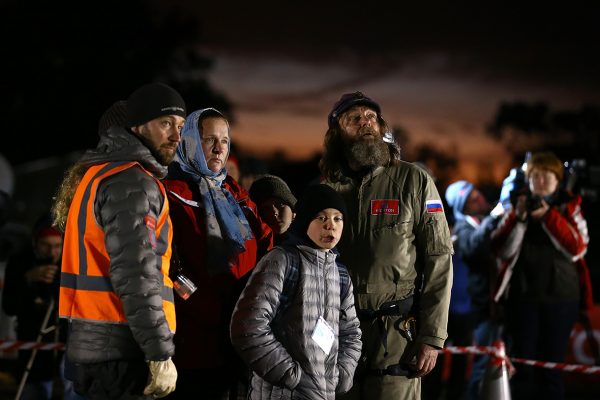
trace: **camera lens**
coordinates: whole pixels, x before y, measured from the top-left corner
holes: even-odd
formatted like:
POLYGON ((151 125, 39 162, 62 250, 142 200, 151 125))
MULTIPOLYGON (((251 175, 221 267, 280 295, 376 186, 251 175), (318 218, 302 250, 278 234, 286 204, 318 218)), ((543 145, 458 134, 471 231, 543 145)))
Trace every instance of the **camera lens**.
POLYGON ((528 197, 526 206, 527 206, 528 211, 532 211, 537 209, 541 207, 542 205, 540 196, 532 195, 528 197))

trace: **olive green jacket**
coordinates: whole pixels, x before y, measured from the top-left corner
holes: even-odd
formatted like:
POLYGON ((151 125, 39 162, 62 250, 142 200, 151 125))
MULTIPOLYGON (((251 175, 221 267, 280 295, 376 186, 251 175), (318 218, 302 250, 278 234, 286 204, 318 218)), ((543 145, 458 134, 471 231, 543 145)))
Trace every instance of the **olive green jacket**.
POLYGON ((415 293, 417 328, 416 343, 424 343, 441 348, 447 336, 447 326, 452 278, 452 243, 440 196, 431 177, 421 168, 406 162, 401 162, 397 166, 379 167, 361 178, 348 179, 346 183, 328 183, 344 197, 348 211, 339 248, 342 262, 347 266, 353 281, 357 308, 375 310, 384 302, 406 298, 415 293))

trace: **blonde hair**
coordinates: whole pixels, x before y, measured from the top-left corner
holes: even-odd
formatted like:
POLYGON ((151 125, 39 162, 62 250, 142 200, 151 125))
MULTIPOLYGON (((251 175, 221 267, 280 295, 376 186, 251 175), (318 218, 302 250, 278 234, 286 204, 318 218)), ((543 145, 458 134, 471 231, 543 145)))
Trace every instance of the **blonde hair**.
POLYGON ((53 220, 53 225, 63 232, 65 231, 68 214, 76 189, 88 168, 86 165, 76 163, 67 170, 56 194, 53 198, 53 203, 51 208, 51 212, 53 220))

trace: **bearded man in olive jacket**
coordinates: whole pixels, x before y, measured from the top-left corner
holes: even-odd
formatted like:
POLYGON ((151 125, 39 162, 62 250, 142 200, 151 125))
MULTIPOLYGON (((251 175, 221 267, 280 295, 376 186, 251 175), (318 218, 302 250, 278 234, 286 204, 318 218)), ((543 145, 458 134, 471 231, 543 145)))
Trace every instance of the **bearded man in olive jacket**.
POLYGON ((357 371, 353 388, 347 397, 353 399, 419 399, 421 395, 420 379, 435 367, 438 350, 442 348, 447 337, 447 324, 452 278, 452 243, 440 196, 431 177, 422 168, 400 160, 399 148, 381 113, 380 105, 359 91, 342 95, 329 115, 324 152, 319 165, 325 181, 343 196, 348 207, 347 230, 339 245, 342 262, 348 267, 354 286, 355 300, 363 334, 362 364, 357 371))

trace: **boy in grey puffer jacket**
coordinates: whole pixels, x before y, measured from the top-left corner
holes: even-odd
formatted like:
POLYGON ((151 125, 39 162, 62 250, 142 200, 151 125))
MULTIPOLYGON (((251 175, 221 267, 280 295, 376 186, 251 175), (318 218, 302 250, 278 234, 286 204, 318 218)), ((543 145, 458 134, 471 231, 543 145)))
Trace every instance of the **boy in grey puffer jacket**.
POLYGON ((231 320, 231 341, 240 355, 253 371, 249 399, 334 399, 335 395, 347 392, 352 386, 353 377, 361 351, 360 330, 355 308, 351 284, 341 299, 340 292, 340 275, 335 261, 336 255, 334 248, 341 236, 344 223, 345 205, 343 199, 330 187, 321 184, 308 187, 296 206, 297 217, 292 224, 287 244, 296 248, 275 247, 257 265, 237 303, 231 320), (286 294, 291 296, 283 310, 282 293, 293 255, 291 251, 299 251, 298 278, 294 288, 286 294))

